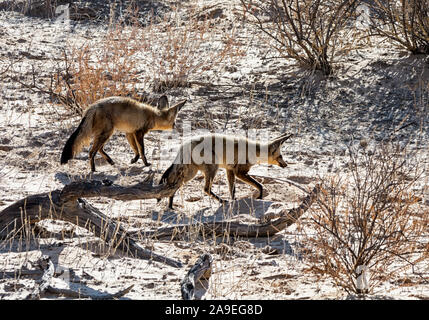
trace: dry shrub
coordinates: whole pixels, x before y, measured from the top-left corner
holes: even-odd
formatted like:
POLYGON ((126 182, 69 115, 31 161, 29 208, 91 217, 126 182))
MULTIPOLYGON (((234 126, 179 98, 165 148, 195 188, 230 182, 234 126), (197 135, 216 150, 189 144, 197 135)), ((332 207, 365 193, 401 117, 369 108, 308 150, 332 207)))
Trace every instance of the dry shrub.
POLYGON ((200 15, 198 9, 194 8, 187 11, 187 17, 181 16, 177 10, 172 11, 170 15, 165 17, 156 23, 152 22, 145 30, 144 37, 144 56, 147 69, 146 73, 147 81, 153 80, 155 90, 160 91, 168 87, 188 86, 191 81, 202 80, 202 75, 208 76, 208 71, 217 69, 222 63, 235 64, 244 53, 236 39, 236 30, 233 25, 230 30, 222 29, 222 25, 207 15, 200 15))
POLYGON ((371 24, 374 30, 371 34, 375 35, 379 35, 398 43, 414 54, 422 53, 429 54, 429 0, 374 0, 372 7, 377 14, 371 20, 371 24))
POLYGON ((423 259, 421 250, 424 246, 421 236, 427 222, 427 214, 420 214, 417 204, 421 199, 413 194, 412 188, 423 173, 415 162, 415 158, 406 153, 404 148, 389 143, 369 151, 366 147, 350 148, 349 173, 342 177, 335 176, 325 179, 318 201, 319 207, 312 210, 311 220, 316 232, 308 238, 318 258, 313 261, 313 269, 332 278, 336 284, 350 293, 370 293, 380 282, 423 259))
POLYGON ((57 95, 66 97, 63 102, 81 114, 85 107, 101 98, 109 96, 129 96, 137 99, 141 98, 138 93, 142 89, 138 84, 138 78, 140 71, 139 61, 137 55, 141 49, 140 39, 143 34, 136 21, 132 26, 128 26, 123 22, 128 16, 118 21, 111 19, 108 27, 101 39, 96 42, 88 42, 81 44, 77 42, 67 44, 63 53, 61 69, 54 75, 56 85, 54 91, 57 95))
POLYGON ((351 48, 347 40, 351 39, 355 36, 340 37, 341 33, 346 25, 354 19, 356 14, 355 9, 359 1, 353 0, 335 0, 331 1, 313 0, 277 0, 261 1, 241 0, 246 13, 253 17, 250 21, 272 40, 273 45, 281 57, 294 59, 302 65, 311 68, 321 71, 328 76, 333 72, 332 63, 336 55, 343 53, 351 48))
POLYGON ((160 92, 173 87, 185 87, 190 85, 190 81, 202 78, 209 71, 219 67, 221 63, 226 61, 230 62, 242 55, 235 40, 235 29, 221 34, 216 29, 210 19, 200 19, 195 15, 191 14, 187 19, 181 18, 177 10, 160 20, 153 15, 145 27, 137 20, 137 12, 130 10, 118 21, 111 19, 108 29, 100 41, 81 44, 77 43, 69 43, 64 53, 62 71, 56 73, 56 84, 55 93, 65 97, 66 104, 81 113, 83 108, 101 98, 108 96, 129 96, 141 101, 146 95, 143 91, 150 89, 160 92))

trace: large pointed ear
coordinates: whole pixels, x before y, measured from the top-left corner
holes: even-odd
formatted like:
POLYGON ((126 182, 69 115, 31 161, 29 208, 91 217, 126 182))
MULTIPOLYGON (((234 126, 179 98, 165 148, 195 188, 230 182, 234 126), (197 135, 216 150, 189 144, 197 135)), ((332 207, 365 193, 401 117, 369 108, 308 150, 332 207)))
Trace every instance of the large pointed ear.
POLYGON ((169 108, 169 104, 168 99, 166 95, 164 95, 160 97, 157 104, 158 108, 159 109, 161 110, 169 108))
POLYGON ((187 101, 188 100, 184 100, 182 101, 170 108, 170 109, 174 109, 177 112, 181 111, 180 110, 187 101))
POLYGON ((270 149, 275 150, 280 147, 283 143, 291 137, 294 135, 292 134, 288 134, 286 133, 276 138, 271 141, 270 140, 269 147, 270 149))

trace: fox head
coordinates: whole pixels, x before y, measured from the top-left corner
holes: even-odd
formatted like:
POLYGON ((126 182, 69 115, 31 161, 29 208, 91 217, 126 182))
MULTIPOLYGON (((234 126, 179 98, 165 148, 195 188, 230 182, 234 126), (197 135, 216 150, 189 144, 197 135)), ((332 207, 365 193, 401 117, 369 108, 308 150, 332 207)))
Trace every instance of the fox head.
POLYGON ((268 148, 268 164, 278 165, 279 166, 283 168, 287 166, 287 164, 282 157, 281 152, 280 154, 281 149, 281 145, 288 139, 294 135, 292 134, 285 134, 276 138, 270 142, 269 141, 268 148))
POLYGON ((159 99, 158 104, 158 108, 160 111, 160 116, 158 120, 157 119, 156 129, 161 130, 170 130, 174 129, 174 126, 177 115, 180 110, 186 102, 186 100, 182 101, 171 107, 169 107, 169 105, 168 98, 164 95, 159 99))

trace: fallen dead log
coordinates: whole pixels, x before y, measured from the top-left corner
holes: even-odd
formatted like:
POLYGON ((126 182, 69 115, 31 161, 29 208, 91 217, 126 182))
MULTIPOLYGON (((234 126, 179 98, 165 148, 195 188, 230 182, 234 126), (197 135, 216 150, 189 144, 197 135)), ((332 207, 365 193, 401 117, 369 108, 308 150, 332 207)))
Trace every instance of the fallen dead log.
POLYGON ((31 227, 36 223, 45 219, 54 219, 67 221, 84 228, 88 230, 105 241, 114 249, 118 248, 138 258, 161 262, 174 267, 182 267, 182 262, 165 257, 143 248, 129 235, 119 222, 107 216, 80 197, 108 197, 120 200, 134 200, 156 198, 170 196, 176 189, 170 186, 153 186, 151 182, 140 183, 129 187, 118 186, 107 180, 102 182, 93 180, 86 180, 71 183, 60 190, 30 196, 11 205, 0 212, 0 238, 14 237, 17 233, 24 232, 29 236, 31 227))
MULTIPOLYGON (((237 237, 266 237, 271 236, 281 231, 296 222, 299 217, 306 212, 317 198, 320 191, 320 186, 316 185, 308 195, 303 200, 299 206, 282 213, 279 218, 257 224, 248 224, 230 221, 223 221, 202 223, 182 225, 178 225, 171 227, 160 228, 155 231, 148 232, 144 232, 144 236, 149 236, 160 239, 161 238, 169 238, 172 240, 182 237, 190 232, 198 232, 203 235, 215 234, 217 236, 222 236, 227 235, 237 237)), ((141 231, 137 231, 134 233, 138 233, 141 231)))
MULTIPOLYGON (((25 267, 24 267, 14 271, 0 271, 0 279, 4 279, 6 278, 13 279, 17 279, 22 277, 37 278, 41 278, 45 270, 41 269, 29 269, 25 267)), ((54 274, 54 276, 58 276, 63 274, 65 270, 56 270, 54 274)), ((76 276, 74 271, 71 269, 67 270, 72 278, 72 279, 76 276)))
POLYGON ((128 287, 115 293, 88 294, 82 292, 78 292, 70 289, 58 288, 56 288, 52 286, 48 286, 47 290, 46 291, 50 293, 56 294, 68 297, 77 298, 88 298, 94 300, 110 300, 119 298, 123 296, 129 292, 134 286, 135 285, 132 285, 128 287))

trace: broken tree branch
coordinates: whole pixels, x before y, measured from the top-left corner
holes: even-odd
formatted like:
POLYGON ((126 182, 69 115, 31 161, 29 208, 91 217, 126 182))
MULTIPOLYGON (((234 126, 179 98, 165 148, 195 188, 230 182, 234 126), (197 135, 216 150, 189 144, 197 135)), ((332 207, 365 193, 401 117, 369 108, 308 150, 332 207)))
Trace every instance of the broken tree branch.
POLYGON ((108 300, 115 299, 121 297, 129 292, 134 286, 134 284, 124 289, 112 294, 111 293, 89 294, 72 290, 67 288, 56 288, 51 285, 51 281, 55 274, 55 267, 49 256, 44 255, 38 260, 38 264, 41 270, 32 270, 34 271, 43 272, 41 279, 38 281, 38 285, 33 292, 23 299, 32 299, 30 300, 40 299, 42 295, 48 292, 50 293, 76 298, 89 298, 95 300, 108 300))
POLYGON ((142 231, 129 232, 122 226, 119 219, 115 220, 105 215, 82 198, 105 197, 125 201, 168 197, 176 191, 177 185, 152 185, 152 178, 145 181, 131 186, 124 186, 116 185, 108 180, 101 181, 91 180, 76 181, 66 185, 63 189, 30 196, 15 203, 0 212, 0 238, 13 236, 19 232, 26 231, 36 223, 44 219, 55 219, 67 221, 84 228, 88 230, 105 241, 115 250, 119 248, 123 251, 127 252, 138 258, 161 262, 176 267, 182 267, 181 262, 156 254, 149 250, 142 248, 136 241, 136 236, 150 236, 154 238, 165 238, 176 239, 192 230, 201 234, 229 235, 237 237, 243 237, 272 236, 294 223, 312 204, 317 198, 320 189, 319 184, 315 186, 311 192, 306 191, 308 194, 299 207, 281 213, 278 218, 255 224, 248 224, 231 221, 210 222, 197 224, 179 225, 171 227, 160 228, 154 231, 142 231))
POLYGON ((18 201, 0 212, 0 238, 6 238, 27 230, 39 221, 46 219, 54 219, 67 221, 89 230, 105 241, 114 249, 119 248, 123 251, 130 253, 135 257, 164 263, 176 267, 182 267, 181 262, 154 253, 139 246, 135 240, 131 238, 127 232, 119 222, 105 215, 79 196, 92 197, 104 196, 120 200, 132 200, 156 198, 170 195, 175 191, 175 187, 163 186, 152 186, 152 182, 141 183, 128 187, 115 185, 108 181, 103 182, 90 180, 73 182, 61 190, 56 190, 46 193, 34 195, 18 201))

